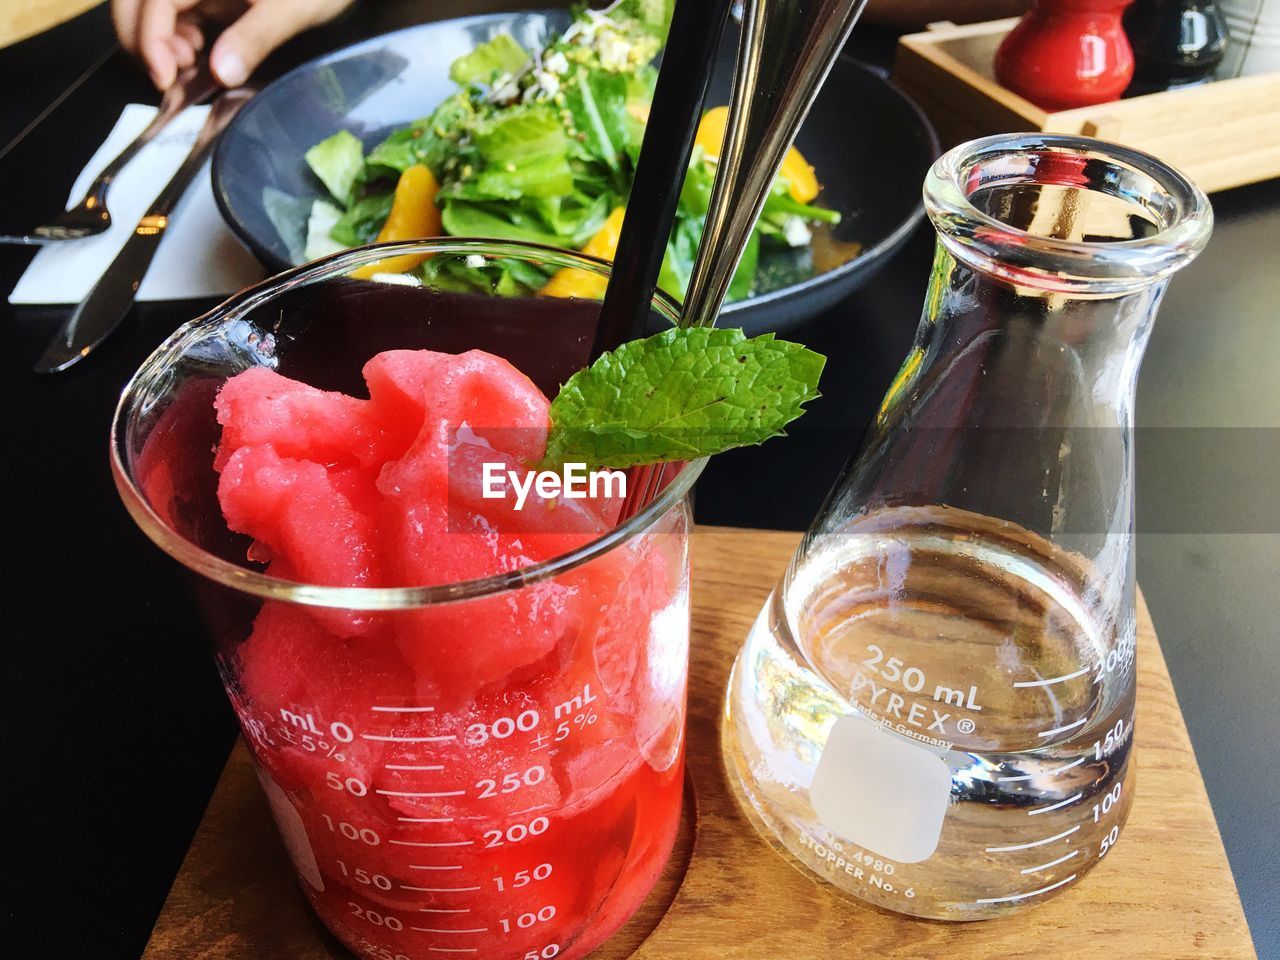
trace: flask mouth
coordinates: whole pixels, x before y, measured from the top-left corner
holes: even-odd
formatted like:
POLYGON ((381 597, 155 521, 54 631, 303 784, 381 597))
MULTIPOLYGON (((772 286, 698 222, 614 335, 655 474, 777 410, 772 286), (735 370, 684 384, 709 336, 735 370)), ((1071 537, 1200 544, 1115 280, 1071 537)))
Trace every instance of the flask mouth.
POLYGON ((1181 173, 1142 151, 1085 137, 1038 134, 997 135, 961 144, 938 159, 924 180, 924 205, 946 249, 969 266, 1019 285, 1078 295, 1117 295, 1160 281, 1190 262, 1204 248, 1212 229, 1213 211, 1205 194, 1181 173))

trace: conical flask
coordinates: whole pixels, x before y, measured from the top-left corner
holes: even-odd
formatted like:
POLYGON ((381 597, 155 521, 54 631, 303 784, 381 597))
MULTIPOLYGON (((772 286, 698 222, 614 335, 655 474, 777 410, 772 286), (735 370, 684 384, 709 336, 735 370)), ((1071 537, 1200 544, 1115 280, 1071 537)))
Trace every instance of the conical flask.
POLYGON ((1194 258, 1209 237, 1213 215, 1204 195, 1176 171, 1137 151, 1082 138, 1019 134, 970 142, 941 157, 926 179, 924 202, 940 238, 917 337, 856 456, 849 463, 743 646, 730 681, 724 736, 729 769, 765 834, 804 868, 853 896, 891 910, 936 919, 983 919, 1034 905, 1067 889, 1105 858, 1119 838, 1136 787, 1133 754, 1135 667, 1132 413, 1137 372, 1155 314, 1171 274, 1194 258))

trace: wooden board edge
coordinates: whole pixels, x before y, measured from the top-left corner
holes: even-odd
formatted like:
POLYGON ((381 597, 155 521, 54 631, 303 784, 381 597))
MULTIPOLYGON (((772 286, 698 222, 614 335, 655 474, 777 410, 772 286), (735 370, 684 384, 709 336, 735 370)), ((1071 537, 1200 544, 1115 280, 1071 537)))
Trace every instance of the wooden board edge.
MULTIPOLYGON (((220 924, 232 924, 236 915, 253 910, 254 900, 266 900, 266 907, 281 914, 281 922, 292 929, 308 931, 306 943, 265 944, 254 960, 333 960, 346 954, 330 952, 333 948, 323 940, 301 905, 301 898, 289 883, 290 893, 279 893, 279 875, 269 878, 275 885, 265 884, 236 892, 234 905, 226 892, 226 871, 219 875, 217 857, 213 863, 196 863, 201 852, 226 844, 226 826, 243 827, 242 820, 232 818, 242 813, 238 806, 246 792, 257 798, 257 791, 243 746, 238 746, 222 775, 184 862, 178 879, 172 887, 144 960, 223 960, 227 957, 245 957, 243 943, 231 944, 216 939, 220 924), (162 949, 156 942, 168 914, 179 907, 172 902, 178 896, 194 899, 223 896, 211 909, 168 931, 171 943, 162 949), (223 834, 216 836, 211 832, 220 819, 223 834), (241 791, 239 798, 228 793, 231 786, 241 791)), ((1205 834, 1213 830, 1213 878, 1225 871, 1233 905, 1226 914, 1215 910, 1197 917, 1194 922, 1219 926, 1197 953, 1160 954, 1160 960, 1188 960, 1192 958, 1256 958, 1235 884, 1190 739, 1179 710, 1165 661, 1144 600, 1139 595, 1137 615, 1144 630, 1149 629, 1150 636, 1142 640, 1141 655, 1147 661, 1143 671, 1158 678, 1159 696, 1167 701, 1164 709, 1179 713, 1176 725, 1171 728, 1170 748, 1190 755, 1189 771, 1200 784, 1194 795, 1180 805, 1194 817, 1195 828, 1205 834)), ((719 538, 720 585, 728 585, 745 561, 756 561, 744 579, 749 580, 749 596, 739 595, 721 609, 718 616, 703 614, 703 628, 732 632, 732 641, 745 636, 753 617, 773 581, 780 576, 797 541, 796 533, 760 531, 747 532, 733 528, 701 527, 695 532, 694 547, 695 580, 698 576, 698 544, 719 538)), ((733 916, 725 917, 726 904, 704 898, 683 899, 683 887, 675 895, 672 913, 658 922, 651 935, 639 946, 635 960, 651 957, 655 960, 701 960, 713 957, 723 960, 764 956, 758 952, 745 951, 711 940, 707 952, 671 951, 671 943, 687 942, 687 931, 672 942, 670 921, 681 911, 687 920, 691 909, 695 915, 735 923, 733 916)), ((719 709, 704 704, 698 712, 699 724, 714 723, 719 709)), ((861 943, 857 913, 851 917, 848 947, 861 943)), ((273 843, 270 849, 259 852, 264 861, 278 860, 283 863, 283 850, 273 843)), ((901 944, 890 955, 916 957, 909 942, 901 944)), ((706 670, 709 657, 720 656, 713 650, 702 650, 702 670, 706 670)), ((780 859, 776 862, 786 868, 781 875, 771 874, 785 883, 791 869, 780 859)), ((259 819, 267 816, 263 800, 253 812, 259 819)), ((744 918, 742 922, 762 922, 758 914, 744 918)), ((1168 882, 1170 878, 1152 877, 1152 882, 1168 882)), ((717 736, 713 748, 718 757, 720 744, 717 736)), ((812 886, 814 899, 823 888, 812 886)), ((1191 883, 1189 872, 1180 882, 1191 883)), ((1127 956, 1153 956, 1144 952, 1127 956)), ((1223 897, 1215 897, 1214 904, 1220 904, 1223 897)), ((921 931, 935 926, 928 923, 921 931)), ((1005 953, 1011 957, 1025 954, 1005 953)), ((708 752, 704 743, 701 753, 708 752)), ((956 925, 943 925, 956 930, 956 925)), ((691 723, 695 714, 691 707, 691 723)), ((809 909, 812 905, 796 905, 809 909)), ((601 960, 597 953, 592 960, 601 960)))

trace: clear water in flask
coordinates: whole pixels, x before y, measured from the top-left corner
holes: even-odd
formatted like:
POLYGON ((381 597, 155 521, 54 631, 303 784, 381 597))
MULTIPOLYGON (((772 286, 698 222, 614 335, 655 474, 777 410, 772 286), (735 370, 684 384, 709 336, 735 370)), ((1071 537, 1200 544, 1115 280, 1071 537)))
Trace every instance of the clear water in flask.
POLYGON ((762 612, 736 664, 729 697, 729 760, 754 809, 792 855, 837 886, 889 909, 921 916, 961 920, 995 917, 1071 884, 1107 855, 1121 831, 1133 794, 1134 623, 1104 623, 1090 607, 1084 568, 1070 555, 1014 525, 944 508, 896 508, 874 514, 812 546, 803 562, 762 612))

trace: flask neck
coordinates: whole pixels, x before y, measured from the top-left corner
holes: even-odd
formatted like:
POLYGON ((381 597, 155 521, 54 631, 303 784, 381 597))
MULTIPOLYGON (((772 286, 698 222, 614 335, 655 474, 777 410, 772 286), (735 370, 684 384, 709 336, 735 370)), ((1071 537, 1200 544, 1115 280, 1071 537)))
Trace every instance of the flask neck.
POLYGON ((973 141, 944 155, 927 175, 924 192, 925 206, 938 232, 938 248, 916 341, 881 408, 881 425, 905 403, 919 399, 927 381, 944 382, 955 403, 929 403, 933 415, 948 418, 961 409, 971 425, 1024 422, 1077 424, 1128 423, 1138 367, 1162 295, 1172 274, 1192 260, 1207 241, 1213 218, 1204 194, 1174 170, 1137 151, 1082 138, 1030 135, 973 141))
POLYGON ((1164 277, 1117 292, 1096 294, 1051 291, 1010 281, 995 271, 958 258, 944 238, 939 240, 916 340, 880 408, 877 420, 883 426, 909 404, 917 409, 916 426, 955 426, 961 417, 967 427, 1070 426, 1125 426, 1131 422, 1137 373, 1167 281, 1164 277))
POLYGON ((891 386, 872 428, 807 536, 802 555, 851 532, 928 514, 927 524, 992 526, 1070 554, 1086 574, 1089 607, 1118 630, 1130 622, 1133 576, 1130 532, 1133 528, 1132 411, 1137 372, 1162 294, 1172 274, 1192 259, 1208 239, 1212 218, 1206 198, 1175 171, 1136 151, 1083 138, 1031 135, 994 137, 961 146, 938 160, 925 182, 925 205, 940 236, 926 301, 912 350, 891 386))
POLYGON ((990 137, 965 144, 940 158, 926 177, 923 201, 942 242, 955 257, 980 273, 998 277, 1024 288, 1082 297, 1104 297, 1133 292, 1165 279, 1190 262, 1206 244, 1212 227, 1212 211, 1204 194, 1180 174, 1144 153, 1094 139, 1047 135, 990 137))

